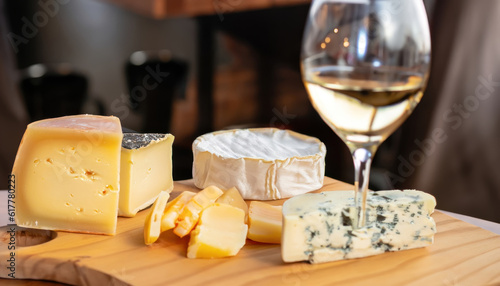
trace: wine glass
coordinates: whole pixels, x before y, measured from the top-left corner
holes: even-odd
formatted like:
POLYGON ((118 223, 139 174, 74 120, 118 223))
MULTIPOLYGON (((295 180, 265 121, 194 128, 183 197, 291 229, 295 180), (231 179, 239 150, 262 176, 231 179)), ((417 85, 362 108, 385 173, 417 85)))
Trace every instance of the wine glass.
POLYGON ((404 122, 420 101, 428 79, 430 64, 430 34, 425 8, 421 0, 313 0, 309 12, 302 43, 301 64, 302 76, 312 104, 322 118, 347 145, 353 157, 355 169, 355 205, 357 214, 353 222, 353 228, 365 227, 365 209, 371 161, 379 145, 404 122))

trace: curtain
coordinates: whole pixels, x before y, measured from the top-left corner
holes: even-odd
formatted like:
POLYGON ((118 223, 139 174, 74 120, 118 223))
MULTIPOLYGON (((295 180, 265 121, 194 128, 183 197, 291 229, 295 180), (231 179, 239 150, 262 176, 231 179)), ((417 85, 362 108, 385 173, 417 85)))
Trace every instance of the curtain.
POLYGON ((475 1, 471 0, 442 0, 436 1, 431 22, 431 29, 433 45, 432 68, 429 84, 421 105, 405 126, 405 142, 390 179, 398 186, 409 188, 417 188, 431 193, 436 196, 439 208, 486 219, 500 222, 500 36, 500 1, 492 0, 475 1))

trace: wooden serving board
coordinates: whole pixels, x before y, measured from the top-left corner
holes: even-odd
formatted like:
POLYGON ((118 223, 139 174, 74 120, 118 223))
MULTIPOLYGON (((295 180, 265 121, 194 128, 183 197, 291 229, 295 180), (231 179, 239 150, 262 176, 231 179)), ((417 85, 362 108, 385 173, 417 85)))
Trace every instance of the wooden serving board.
MULTIPOLYGON (((119 218, 117 236, 106 236, 57 232, 54 239, 39 245, 16 248, 16 278, 48 280, 81 285, 274 285, 366 285, 370 284, 399 285, 479 285, 500 284, 500 236, 436 211, 433 215, 438 231, 433 245, 426 248, 387 253, 371 257, 313 265, 305 262, 287 264, 281 261, 280 245, 256 243, 249 240, 236 257, 219 259, 186 259, 186 251, 189 238, 180 239, 170 232, 163 233, 155 245, 145 246, 143 240, 143 223, 148 210, 140 212, 135 218, 119 218)), ((8 255, 6 243, 8 236, 3 228, 0 250, 0 277, 9 277, 5 265, 8 255)), ((351 189, 352 186, 326 177, 324 186, 320 191, 351 189)), ((176 182, 172 198, 185 190, 197 190, 190 181, 176 182)), ((274 201, 270 204, 282 204, 284 201, 274 201)), ((0 284, 8 281, 1 279, 0 284)))

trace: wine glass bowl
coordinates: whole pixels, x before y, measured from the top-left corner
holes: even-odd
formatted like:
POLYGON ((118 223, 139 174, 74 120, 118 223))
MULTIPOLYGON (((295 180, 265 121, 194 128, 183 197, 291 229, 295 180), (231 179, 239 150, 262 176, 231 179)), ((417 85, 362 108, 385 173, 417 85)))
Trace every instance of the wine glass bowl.
POLYGON ((364 227, 365 216, 364 211, 371 160, 379 145, 405 121, 420 101, 427 82, 430 66, 430 39, 428 23, 422 0, 313 0, 306 25, 302 44, 301 63, 302 76, 312 104, 321 117, 346 144, 353 155, 355 169, 355 201, 359 216, 353 227, 364 227))

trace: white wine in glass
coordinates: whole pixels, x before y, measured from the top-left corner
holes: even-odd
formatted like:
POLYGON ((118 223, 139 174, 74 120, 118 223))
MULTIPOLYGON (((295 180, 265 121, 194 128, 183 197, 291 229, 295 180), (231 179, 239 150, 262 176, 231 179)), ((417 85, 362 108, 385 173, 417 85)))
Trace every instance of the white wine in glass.
POLYGON ((427 82, 430 65, 430 34, 425 9, 421 0, 313 0, 309 13, 302 44, 301 64, 303 80, 313 105, 322 118, 347 145, 353 157, 355 169, 355 205, 358 213, 353 223, 353 227, 357 228, 365 226, 365 208, 371 161, 379 145, 405 121, 420 101, 427 82))

